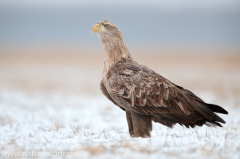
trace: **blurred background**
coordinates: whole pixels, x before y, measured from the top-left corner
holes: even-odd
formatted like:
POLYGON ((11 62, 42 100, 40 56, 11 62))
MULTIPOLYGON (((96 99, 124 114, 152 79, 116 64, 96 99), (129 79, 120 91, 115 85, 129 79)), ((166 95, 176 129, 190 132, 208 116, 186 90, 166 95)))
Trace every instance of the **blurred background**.
MULTIPOLYGON (((0 122, 2 126, 10 125, 15 122, 21 125, 15 130, 29 128, 20 126, 27 122, 41 128, 41 121, 44 117, 43 125, 53 129, 66 128, 71 122, 86 132, 94 130, 99 134, 104 126, 114 125, 113 118, 118 117, 114 122, 122 121, 120 125, 126 128, 125 114, 114 106, 101 94, 99 86, 102 74, 104 55, 100 41, 94 32, 92 36, 90 31, 93 24, 104 19, 110 20, 122 31, 125 43, 134 59, 159 73, 174 83, 192 91, 206 101, 220 105, 227 109, 231 108, 239 112, 240 99, 240 0, 175 0, 171 1, 159 0, 148 1, 144 0, 123 0, 119 1, 105 0, 84 0, 0 0, 0 103, 2 111, 0 113, 0 122), (95 106, 89 110, 90 101, 96 101, 95 106), (43 111, 42 117, 35 110, 43 111), (102 101, 101 108, 98 107, 98 101, 102 101), (17 114, 13 118, 12 114, 17 114)), ((232 128, 236 131, 240 120, 231 119, 226 128, 232 128)), ((26 144, 20 142, 16 144, 24 149, 30 148, 36 143, 30 142, 26 144)), ((6 144, 11 141, 11 136, 2 142, 6 144)), ((122 130, 127 134, 127 128, 122 130)), ((40 143, 44 149, 44 144, 40 143)))
MULTIPOLYGON (((29 0, 0 0, 0 42, 1 64, 5 63, 18 65, 16 63, 36 65, 38 63, 47 62, 51 67, 57 63, 63 66, 67 66, 75 64, 87 71, 90 66, 100 68, 103 62, 103 51, 99 39, 94 35, 90 35, 91 26, 100 20, 107 19, 111 21, 119 27, 123 34, 125 42, 134 57, 139 60, 143 59, 142 63, 148 65, 145 55, 151 61, 151 57, 156 63, 153 69, 161 69, 167 73, 172 73, 171 68, 185 70, 187 69, 181 67, 183 64, 192 69, 194 64, 199 63, 199 67, 207 67, 203 63, 208 59, 208 65, 219 63, 219 67, 230 67, 219 62, 218 57, 227 60, 232 64, 229 60, 234 56, 233 60, 236 61, 240 53, 240 1, 236 0, 221 1, 211 0, 193 0, 169 1, 157 0, 148 2, 140 0, 126 1, 128 0, 116 1, 105 0, 101 1, 94 0, 90 1, 68 0, 70 1, 56 0, 37 0, 33 1, 29 0), (198 56, 202 58, 196 58, 192 65, 190 58, 198 56), (166 56, 171 58, 165 60, 166 56), (167 65, 163 66, 164 61, 167 65), (159 56, 157 59, 153 56, 159 56), (176 54, 181 58, 177 58, 176 54)), ((170 78, 173 82, 180 79, 170 78)), ((100 69, 97 78, 100 80, 100 69)))
MULTIPOLYGON (((106 19, 111 21, 119 27, 123 34, 125 42, 134 58, 141 63, 147 65, 172 81, 187 88, 199 85, 204 85, 207 89, 215 85, 219 89, 223 88, 225 84, 216 84, 216 82, 228 77, 225 73, 234 72, 234 76, 238 76, 239 70, 240 40, 240 1, 236 0, 221 1, 213 0, 191 0, 171 1, 155 0, 148 2, 141 0, 126 1, 128 0, 114 1, 107 0, 103 1, 94 0, 88 1, 71 0, 67 1, 61 0, 37 0, 33 1, 29 0, 0 0, 0 62, 2 71, 1 87, 7 87, 22 86, 29 90, 36 91, 43 88, 42 85, 47 85, 48 88, 67 90, 67 86, 70 92, 76 90, 80 93, 92 92, 93 93, 100 93, 98 86, 101 76, 103 61, 103 51, 99 40, 95 34, 91 35, 90 30, 93 24, 101 20, 106 19), (224 73, 217 77, 217 73, 224 73), (90 83, 91 79, 97 80, 90 83), (214 81, 212 85, 208 83, 214 81), (197 81, 191 81, 192 78, 197 81), (86 83, 89 83, 88 89, 86 83), (37 85, 39 88, 34 89, 37 85), (184 83, 185 80, 189 81, 184 83)), ((237 79, 233 76, 231 80, 237 79)))
POLYGON ((55 45, 60 46, 64 45, 69 46, 81 46, 92 45, 96 47, 99 42, 95 37, 90 35, 89 29, 92 25, 101 20, 106 19, 110 20, 118 26, 123 33, 126 43, 130 46, 140 46, 171 47, 175 46, 190 47, 210 47, 233 48, 239 47, 240 39, 240 35, 239 31, 240 25, 240 2, 237 0, 220 1, 214 0, 187 0, 173 1, 155 0, 148 2, 141 0, 134 0, 130 1, 126 0, 117 1, 105 0, 101 1, 95 0, 86 1, 72 0, 67 1, 61 0, 37 0, 33 1, 29 0, 0 0, 0 16, 1 28, 0 32, 1 36, 0 41, 2 46, 34 46, 55 45))

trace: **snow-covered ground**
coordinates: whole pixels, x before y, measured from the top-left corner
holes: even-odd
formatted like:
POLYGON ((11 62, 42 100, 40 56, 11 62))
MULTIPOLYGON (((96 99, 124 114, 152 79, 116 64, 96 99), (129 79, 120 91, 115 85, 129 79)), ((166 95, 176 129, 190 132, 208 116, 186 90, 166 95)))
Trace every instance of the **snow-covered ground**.
MULTIPOLYGON (((82 68, 59 66, 38 66, 20 65, 17 67, 7 64, 2 64, 0 71, 0 150, 2 157, 5 155, 21 156, 21 158, 38 156, 39 157, 55 157, 98 158, 187 158, 225 158, 240 159, 240 104, 236 102, 239 91, 233 91, 234 96, 228 95, 229 98, 222 98, 214 92, 202 90, 196 93, 207 102, 220 104, 229 111, 229 115, 220 115, 226 122, 222 128, 211 128, 206 126, 188 129, 177 125, 172 129, 166 127, 159 124, 153 124, 152 138, 130 138, 124 111, 115 106, 102 95, 98 92, 91 92, 95 87, 99 92, 99 80, 102 73, 97 70, 91 70, 91 75, 81 76, 88 73, 82 68)), ((235 85, 240 86, 238 81, 235 85)))
POLYGON ((1 91, 0 115, 1 117, 0 122, 1 126, 0 133, 1 152, 30 152, 34 151, 37 152, 46 151, 58 153, 67 151, 80 152, 80 157, 96 157, 109 158, 113 155, 117 158, 127 157, 132 158, 138 158, 142 157, 151 158, 173 158, 177 157, 184 158, 204 158, 208 157, 215 158, 240 158, 240 132, 239 128, 240 122, 240 109, 235 110, 228 108, 229 116, 221 116, 226 120, 227 124, 222 128, 198 127, 194 129, 189 129, 176 125, 172 130, 159 124, 154 124, 151 139, 134 138, 130 138, 124 112, 120 109, 116 107, 105 98, 101 96, 94 97, 73 95, 63 96, 55 94, 49 97, 42 95, 37 95, 31 96, 20 93, 22 92, 1 91))

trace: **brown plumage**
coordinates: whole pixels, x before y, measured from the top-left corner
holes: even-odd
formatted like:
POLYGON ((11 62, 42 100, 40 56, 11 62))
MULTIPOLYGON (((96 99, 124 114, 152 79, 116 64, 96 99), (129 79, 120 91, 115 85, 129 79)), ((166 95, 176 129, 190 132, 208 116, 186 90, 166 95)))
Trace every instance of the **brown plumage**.
POLYGON ((139 64, 133 60, 127 48, 124 43, 120 30, 111 22, 107 20, 99 21, 99 22, 92 27, 92 33, 96 32, 101 41, 105 53, 104 66, 100 87, 104 95, 116 105, 126 111, 126 115, 129 128, 129 132, 132 137, 150 137, 150 132, 152 129, 152 121, 160 123, 171 128, 175 123, 188 127, 192 127, 205 125, 210 126, 221 126, 221 124, 226 122, 216 114, 213 112, 225 114, 229 114, 226 110, 219 106, 212 104, 205 103, 204 101, 188 90, 176 85, 147 67, 139 64))

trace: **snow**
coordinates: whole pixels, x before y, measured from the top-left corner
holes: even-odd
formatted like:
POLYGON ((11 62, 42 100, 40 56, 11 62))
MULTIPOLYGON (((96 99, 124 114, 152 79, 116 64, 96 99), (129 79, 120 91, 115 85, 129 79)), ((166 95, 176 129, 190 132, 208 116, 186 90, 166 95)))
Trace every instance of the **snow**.
MULTIPOLYGON (((101 158, 110 158, 113 154, 115 158, 121 158, 125 157, 130 158, 173 158, 177 157, 182 158, 236 158, 240 158, 240 133, 239 128, 240 122, 239 109, 234 109, 230 105, 228 109, 230 115, 226 116, 222 115, 227 123, 223 128, 198 127, 193 129, 189 129, 176 125, 172 130, 159 124, 153 124, 152 138, 142 139, 144 138, 133 138, 129 137, 128 129, 124 111, 115 106, 102 95, 88 96, 71 94, 67 95, 53 94, 47 97, 43 94, 28 95, 23 93, 6 90, 1 90, 0 95, 1 99, 0 104, 1 109, 0 114, 1 119, 0 140, 1 152, 32 152, 50 151, 55 152, 81 152, 80 157, 101 158)), ((214 94, 203 97, 209 101, 214 98, 214 94)))
POLYGON ((240 159, 240 118, 239 87, 240 89, 239 62, 236 60, 228 61, 227 59, 219 60, 209 57, 209 63, 205 61, 204 66, 202 63, 204 59, 185 57, 176 61, 171 58, 159 59, 154 57, 148 60, 142 57, 142 61, 149 61, 146 65, 155 70, 174 82, 191 90, 207 102, 222 105, 229 113, 229 115, 220 115, 226 122, 222 128, 211 128, 206 126, 187 129, 178 125, 171 129, 159 124, 153 123, 152 138, 132 138, 129 136, 127 123, 124 111, 117 107, 101 94, 99 86, 102 70, 102 55, 94 60, 85 56, 65 56, 61 59, 61 55, 48 56, 41 61, 42 58, 31 56, 1 56, 0 61, 0 151, 1 157, 12 155, 21 158, 37 158, 35 156, 42 158, 46 157, 55 158, 63 157, 78 158, 146 158, 150 159, 155 158, 223 158, 240 159), (179 67, 175 67, 177 61, 180 61, 179 67))

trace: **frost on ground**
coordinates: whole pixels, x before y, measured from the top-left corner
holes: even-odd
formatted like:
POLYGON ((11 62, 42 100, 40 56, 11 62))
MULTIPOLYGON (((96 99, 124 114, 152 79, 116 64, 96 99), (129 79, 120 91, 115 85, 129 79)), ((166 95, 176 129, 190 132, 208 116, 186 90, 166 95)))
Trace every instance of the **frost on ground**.
POLYGON ((152 139, 130 138, 128 131, 124 112, 115 106, 103 97, 92 97, 72 95, 66 96, 53 95, 47 98, 43 95, 33 96, 28 96, 18 92, 1 91, 1 101, 0 105, 1 109, 0 115, 1 117, 0 121, 1 127, 0 131, 1 151, 54 151, 58 152, 65 151, 79 151, 82 157, 86 156, 107 158, 114 154, 116 158, 128 157, 137 158, 141 157, 156 158, 175 158, 176 156, 182 158, 204 158, 208 157, 215 158, 240 158, 240 132, 239 128, 240 122, 240 110, 228 109, 230 116, 222 116, 228 123, 221 128, 198 127, 194 129, 189 129, 176 125, 172 130, 159 124, 153 124, 152 139))
MULTIPOLYGON (((193 158, 240 158, 240 106, 237 100, 239 96, 239 91, 232 89, 231 85, 225 87, 228 95, 223 98, 215 92, 201 90, 195 93, 207 102, 219 104, 229 111, 229 115, 220 115, 228 124, 223 124, 223 128, 199 127, 188 129, 177 125, 172 129, 166 127, 159 124, 153 124, 152 138, 130 138, 124 111, 115 106, 102 95, 97 92, 91 92, 93 88, 99 90, 99 83, 101 76, 101 71, 93 69, 90 77, 85 69, 73 67, 57 66, 38 66, 20 65, 17 67, 4 64, 0 69, 0 152, 3 158, 4 152, 34 152, 33 156, 44 157, 48 155, 46 152, 53 153, 49 156, 58 158, 68 153, 68 157, 85 158, 193 158), (42 156, 37 152, 45 152, 42 156)), ((239 75, 233 73, 227 77, 218 78, 220 75, 216 72, 213 76, 224 81, 232 77, 232 83, 239 87, 239 75)), ((190 77, 194 71, 188 70, 189 72, 182 72, 185 76, 190 77)), ((167 75, 173 79, 175 76, 167 75)), ((18 156, 16 153, 11 155, 18 156)))

